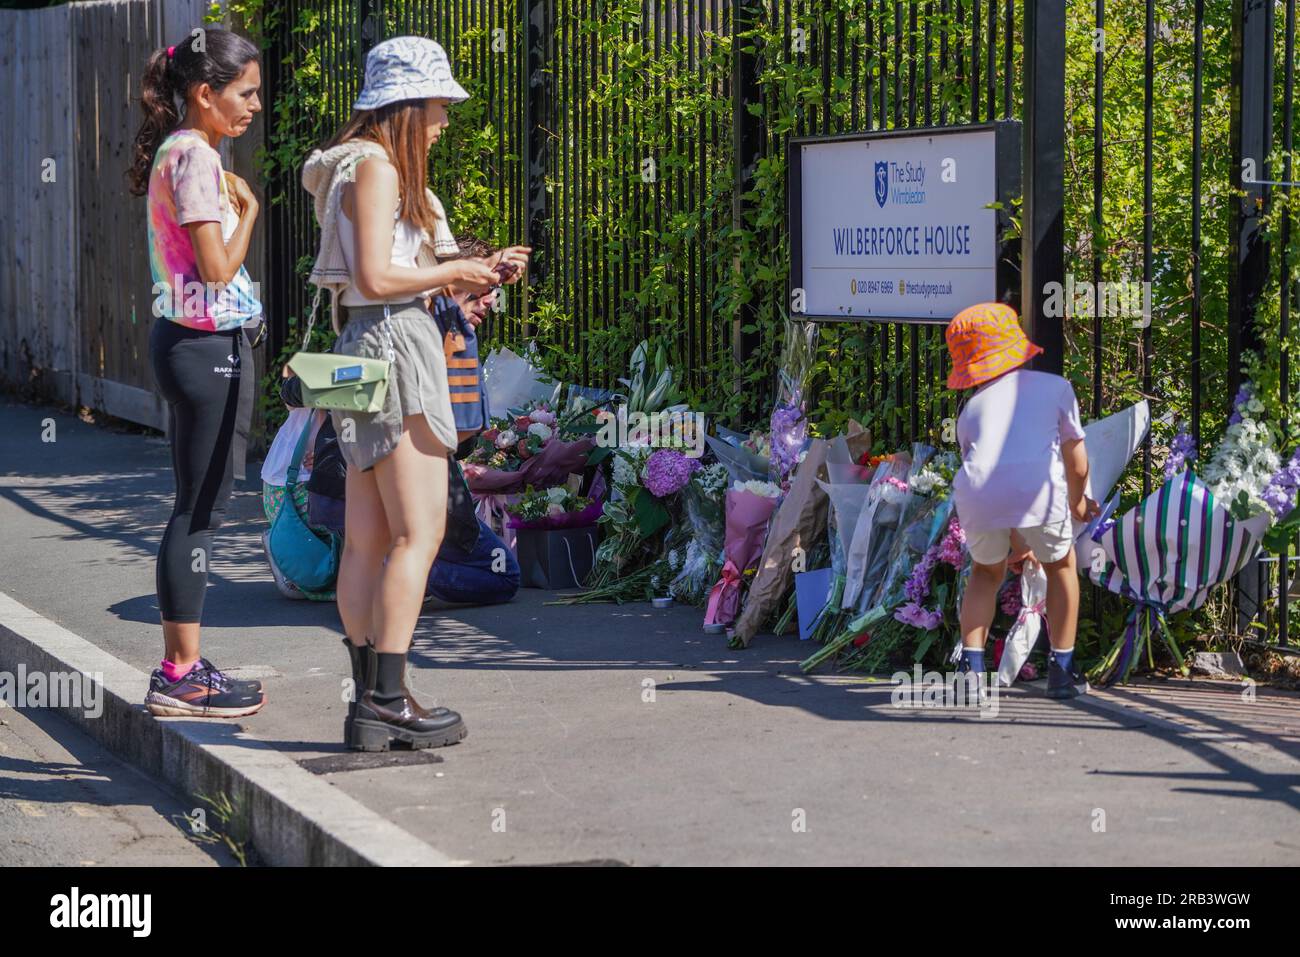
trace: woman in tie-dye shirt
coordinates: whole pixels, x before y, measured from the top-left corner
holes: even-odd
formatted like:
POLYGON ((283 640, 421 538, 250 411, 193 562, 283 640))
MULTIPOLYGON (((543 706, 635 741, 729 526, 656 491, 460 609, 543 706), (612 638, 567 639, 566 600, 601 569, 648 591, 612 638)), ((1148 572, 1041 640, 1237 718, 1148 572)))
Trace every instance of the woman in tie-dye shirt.
POLYGON ((155 318, 150 340, 150 360, 159 391, 168 404, 177 500, 160 545, 157 566, 157 589, 165 652, 152 676, 145 704, 156 715, 235 717, 256 713, 266 701, 259 682, 233 680, 200 655, 200 622, 211 554, 211 531, 221 525, 235 476, 241 476, 256 384, 252 350, 262 337, 262 308, 244 263, 260 206, 246 182, 223 171, 217 147, 223 138, 242 135, 260 109, 258 49, 244 38, 220 29, 196 29, 182 42, 153 53, 142 77, 143 124, 135 142, 135 159, 129 174, 132 192, 146 197, 155 318))
MULTIPOLYGON (((168 134, 158 148, 148 186, 148 228, 151 270, 154 282, 155 314, 194 329, 218 331, 234 328, 260 316, 263 310, 245 266, 241 262, 231 281, 206 283, 201 274, 189 225, 207 222, 221 223, 222 241, 228 244, 241 222, 229 195, 229 186, 222 169, 220 155, 201 131, 183 127, 168 134)), ((249 222, 257 216, 255 202, 249 222)))

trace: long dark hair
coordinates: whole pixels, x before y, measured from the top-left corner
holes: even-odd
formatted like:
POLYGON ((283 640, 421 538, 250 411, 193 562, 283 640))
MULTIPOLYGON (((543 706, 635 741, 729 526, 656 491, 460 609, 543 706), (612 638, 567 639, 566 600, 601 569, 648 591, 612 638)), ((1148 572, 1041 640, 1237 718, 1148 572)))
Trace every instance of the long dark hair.
POLYGON ((321 149, 327 150, 353 139, 364 139, 381 145, 396 169, 399 181, 399 217, 423 228, 432 236, 438 215, 426 195, 429 144, 425 137, 425 100, 403 100, 381 106, 373 110, 355 110, 349 120, 321 149))
POLYGON ((215 92, 221 90, 240 75, 248 63, 258 59, 258 48, 248 39, 226 30, 204 28, 197 37, 194 32, 173 47, 156 50, 150 57, 141 84, 141 106, 145 117, 135 140, 133 162, 127 174, 131 193, 138 196, 146 195, 153 161, 161 141, 180 124, 181 114, 177 100, 183 103, 193 86, 207 82, 215 92))

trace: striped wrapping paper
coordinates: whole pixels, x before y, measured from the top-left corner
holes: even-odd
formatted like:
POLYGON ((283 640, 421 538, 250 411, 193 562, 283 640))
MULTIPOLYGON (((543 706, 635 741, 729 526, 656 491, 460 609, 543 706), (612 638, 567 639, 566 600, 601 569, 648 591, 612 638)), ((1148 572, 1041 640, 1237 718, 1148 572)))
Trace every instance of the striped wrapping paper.
POLYGON ((1266 513, 1246 520, 1235 520, 1194 473, 1185 471, 1173 477, 1138 506, 1113 523, 1105 519, 1118 502, 1118 494, 1109 501, 1091 536, 1104 555, 1096 552, 1087 567, 1090 580, 1136 603, 1127 618, 1124 632, 1090 676, 1100 684, 1126 679, 1156 636, 1162 639, 1185 674, 1187 668, 1167 624, 1168 615, 1202 606, 1212 588, 1233 578, 1257 553, 1272 516, 1266 513))

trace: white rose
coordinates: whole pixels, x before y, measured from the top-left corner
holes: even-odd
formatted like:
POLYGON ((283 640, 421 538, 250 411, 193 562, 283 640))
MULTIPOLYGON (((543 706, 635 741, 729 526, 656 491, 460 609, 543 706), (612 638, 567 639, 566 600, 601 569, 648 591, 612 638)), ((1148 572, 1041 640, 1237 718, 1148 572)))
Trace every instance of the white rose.
POLYGON ((507 449, 515 445, 519 439, 513 430, 508 429, 503 432, 499 433, 496 439, 496 446, 500 449, 507 449))
POLYGON ((547 490, 546 495, 549 502, 562 504, 565 498, 567 493, 564 487, 556 486, 547 490))
POLYGON ((547 441, 552 436, 552 431, 550 427, 540 422, 534 422, 528 428, 528 434, 535 436, 543 442, 547 441))

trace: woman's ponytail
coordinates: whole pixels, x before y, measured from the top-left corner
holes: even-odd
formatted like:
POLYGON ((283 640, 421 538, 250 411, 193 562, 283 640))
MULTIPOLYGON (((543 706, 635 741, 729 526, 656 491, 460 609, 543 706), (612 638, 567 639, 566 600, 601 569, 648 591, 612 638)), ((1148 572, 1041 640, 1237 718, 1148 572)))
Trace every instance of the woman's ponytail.
POLYGON ((188 39, 171 47, 155 51, 150 57, 142 79, 141 104, 145 117, 135 140, 133 162, 127 174, 131 194, 146 196, 153 160, 164 138, 178 126, 182 118, 182 105, 193 85, 205 83, 218 92, 238 77, 247 65, 258 58, 258 48, 247 39, 231 32, 215 28, 193 30, 188 39))
POLYGON ((174 87, 170 74, 171 58, 167 49, 159 49, 151 55, 143 75, 141 105, 145 118, 135 138, 133 162, 127 174, 132 195, 142 196, 147 193, 150 173, 154 157, 163 139, 181 121, 174 98, 174 87))

